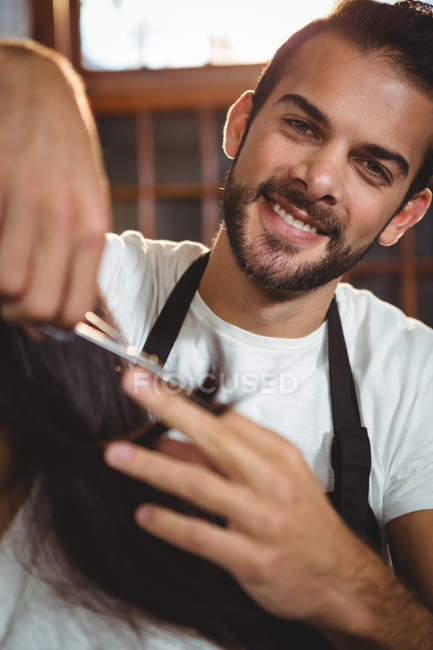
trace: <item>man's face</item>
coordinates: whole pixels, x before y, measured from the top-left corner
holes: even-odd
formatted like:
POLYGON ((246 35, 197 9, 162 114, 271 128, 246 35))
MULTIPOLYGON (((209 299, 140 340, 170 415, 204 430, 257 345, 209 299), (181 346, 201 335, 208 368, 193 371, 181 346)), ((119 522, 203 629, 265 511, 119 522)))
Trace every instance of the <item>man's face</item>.
POLYGON ((229 242, 238 264, 263 287, 274 290, 308 290, 322 285, 341 275, 358 261, 385 228, 398 209, 423 159, 432 135, 432 104, 425 95, 413 87, 388 59, 373 54, 363 55, 357 48, 339 36, 329 33, 314 37, 302 47, 254 120, 239 152, 239 125, 246 123, 241 111, 234 111, 228 123, 226 148, 231 156, 238 154, 224 190, 223 205, 229 242))

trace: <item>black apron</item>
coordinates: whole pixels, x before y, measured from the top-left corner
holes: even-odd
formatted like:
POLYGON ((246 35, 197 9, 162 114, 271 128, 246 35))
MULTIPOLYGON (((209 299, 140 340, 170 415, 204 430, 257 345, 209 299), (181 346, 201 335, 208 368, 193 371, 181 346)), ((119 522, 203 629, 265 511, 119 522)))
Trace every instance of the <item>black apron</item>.
MULTIPOLYGON (((371 453, 367 429, 362 427, 355 388, 337 305, 334 297, 327 312, 330 392, 334 435, 331 450, 331 462, 334 473, 334 491, 327 494, 334 506, 348 526, 369 545, 379 551, 381 546, 379 526, 368 502, 371 453)), ((184 273, 170 294, 148 336, 143 348, 144 353, 157 355, 160 363, 164 365, 176 340, 211 255, 207 252, 194 261, 184 273)), ((287 646, 317 650, 332 647, 316 629, 302 624, 273 617, 276 626, 281 628, 281 640, 286 639, 287 646)))

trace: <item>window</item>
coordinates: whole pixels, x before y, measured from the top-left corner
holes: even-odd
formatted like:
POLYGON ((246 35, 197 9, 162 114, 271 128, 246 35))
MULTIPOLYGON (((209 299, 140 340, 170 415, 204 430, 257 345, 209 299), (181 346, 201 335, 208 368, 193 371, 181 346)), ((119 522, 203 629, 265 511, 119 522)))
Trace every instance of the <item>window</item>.
POLYGON ((333 0, 310 0, 304 3, 283 2, 279 0, 218 0, 182 0, 159 0, 155 2, 145 2, 141 0, 80 0, 80 30, 83 67, 90 69, 120 70, 146 67, 151 69, 196 67, 210 65, 245 64, 264 62, 270 58, 277 47, 293 32, 317 16, 325 14, 332 8, 333 0))

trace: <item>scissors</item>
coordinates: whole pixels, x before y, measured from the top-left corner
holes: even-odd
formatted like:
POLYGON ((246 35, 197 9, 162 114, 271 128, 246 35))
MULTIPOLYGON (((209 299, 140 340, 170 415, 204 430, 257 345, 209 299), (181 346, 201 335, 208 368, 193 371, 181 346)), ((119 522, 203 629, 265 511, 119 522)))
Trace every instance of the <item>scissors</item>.
POLYGON ((173 381, 173 374, 166 371, 159 363, 157 355, 149 355, 138 350, 135 346, 127 344, 119 332, 103 319, 92 311, 88 311, 85 315, 86 322, 81 321, 75 324, 74 328, 70 330, 64 330, 45 323, 39 324, 38 327, 43 334, 60 342, 71 342, 76 335, 96 345, 105 349, 130 362, 131 365, 139 365, 149 371, 163 381, 172 385, 177 383, 173 381))
MULTIPOLYGON (((210 372, 202 385, 191 390, 186 388, 173 378, 173 373, 165 370, 159 362, 158 357, 139 351, 135 346, 127 344, 121 334, 113 327, 103 319, 92 311, 88 311, 85 315, 86 322, 82 321, 78 322, 72 330, 64 330, 45 323, 39 324, 40 331, 47 336, 61 342, 71 342, 76 335, 126 360, 132 365, 137 365, 143 367, 172 389, 175 388, 189 399, 215 414, 221 414, 229 408, 230 404, 217 403, 213 400, 212 393, 215 395, 219 387, 218 380, 212 380, 210 372)), ((222 358, 219 342, 215 341, 216 346, 222 358)), ((214 373, 214 377, 218 377, 220 373, 214 373)))

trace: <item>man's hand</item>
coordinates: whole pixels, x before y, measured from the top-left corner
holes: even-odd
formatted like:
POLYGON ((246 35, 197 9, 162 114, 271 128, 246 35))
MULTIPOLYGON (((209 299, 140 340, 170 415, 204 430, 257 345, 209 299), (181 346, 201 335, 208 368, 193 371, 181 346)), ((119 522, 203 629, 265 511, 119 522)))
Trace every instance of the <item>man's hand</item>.
POLYGON ((152 411, 169 426, 189 436, 196 448, 220 473, 215 472, 201 464, 191 463, 123 442, 114 443, 107 448, 106 459, 110 465, 165 491, 170 492, 226 519, 228 524, 226 529, 150 504, 142 505, 136 512, 136 521, 149 532, 185 550, 201 556, 226 569, 261 606, 277 616, 304 621, 322 629, 337 647, 428 648, 433 647, 423 642, 433 631, 432 617, 395 579, 384 563, 349 530, 332 507, 316 479, 296 448, 276 434, 257 425, 231 410, 217 417, 181 396, 151 388, 152 382, 146 382, 147 390, 138 394, 134 388, 144 382, 134 382, 132 374, 126 374, 125 388, 143 407, 152 411), (367 646, 346 645, 346 636, 367 640, 367 646), (407 621, 401 635, 397 630, 405 616, 407 621), (400 635, 397 642, 393 637, 396 630, 400 635), (421 644, 412 645, 420 635, 421 644))
MULTIPOLYGON (((226 529, 150 505, 137 511, 137 521, 150 532, 186 550, 197 554, 220 565, 232 574, 246 591, 262 606, 276 615, 319 623, 324 621, 325 612, 335 598, 336 584, 341 580, 340 571, 343 549, 355 543, 364 560, 364 548, 346 527, 330 505, 319 484, 296 448, 276 434, 255 424, 233 411, 215 416, 193 404, 180 395, 170 395, 163 389, 134 395, 143 405, 163 419, 165 423, 189 436, 198 450, 223 476, 199 464, 167 457, 157 452, 126 445, 133 455, 122 468, 129 474, 175 494, 228 520, 226 529)), ((107 450, 107 462, 117 467, 113 446, 107 450)))
POLYGON ((82 317, 92 303, 96 288, 97 271, 104 244, 104 234, 110 225, 107 189, 95 127, 81 82, 65 59, 44 48, 31 43, 23 44, 0 41, 0 64, 2 68, 0 87, 0 310, 2 317, 18 322, 50 321, 62 326, 70 326, 82 317))

